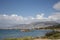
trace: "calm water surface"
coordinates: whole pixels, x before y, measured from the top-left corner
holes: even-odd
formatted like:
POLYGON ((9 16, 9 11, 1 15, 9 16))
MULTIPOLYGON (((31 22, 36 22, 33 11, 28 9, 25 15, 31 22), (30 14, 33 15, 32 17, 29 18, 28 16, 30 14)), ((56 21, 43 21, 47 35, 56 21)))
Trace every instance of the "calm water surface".
POLYGON ((40 37, 45 35, 47 33, 45 32, 50 32, 52 30, 35 30, 28 32, 23 32, 19 30, 1 30, 0 28, 0 39, 5 38, 14 38, 21 37, 30 36, 35 37, 39 36, 40 37))

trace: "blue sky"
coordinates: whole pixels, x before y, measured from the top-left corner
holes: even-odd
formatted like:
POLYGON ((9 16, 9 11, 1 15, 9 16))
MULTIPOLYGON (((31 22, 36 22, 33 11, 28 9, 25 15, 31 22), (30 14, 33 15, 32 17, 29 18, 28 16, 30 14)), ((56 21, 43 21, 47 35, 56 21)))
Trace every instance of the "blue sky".
POLYGON ((26 17, 27 16, 35 16, 37 14, 41 14, 42 13, 47 14, 45 16, 51 15, 51 13, 57 11, 53 9, 53 5, 58 2, 60 1, 60 0, 0 0, 0 14, 5 14, 9 15, 14 14, 21 15, 26 17))

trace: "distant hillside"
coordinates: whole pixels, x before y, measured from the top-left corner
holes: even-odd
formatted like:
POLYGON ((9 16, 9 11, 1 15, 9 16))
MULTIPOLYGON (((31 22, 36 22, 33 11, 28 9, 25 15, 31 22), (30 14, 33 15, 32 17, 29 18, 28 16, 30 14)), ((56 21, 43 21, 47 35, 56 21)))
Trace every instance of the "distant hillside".
POLYGON ((5 28, 8 29, 28 29, 39 28, 49 28, 49 26, 51 26, 59 24, 60 23, 58 23, 54 21, 47 21, 43 22, 32 22, 29 24, 17 24, 11 27, 5 28))
POLYGON ((50 27, 45 27, 45 29, 60 29, 60 24, 56 24, 58 25, 48 26, 50 27))

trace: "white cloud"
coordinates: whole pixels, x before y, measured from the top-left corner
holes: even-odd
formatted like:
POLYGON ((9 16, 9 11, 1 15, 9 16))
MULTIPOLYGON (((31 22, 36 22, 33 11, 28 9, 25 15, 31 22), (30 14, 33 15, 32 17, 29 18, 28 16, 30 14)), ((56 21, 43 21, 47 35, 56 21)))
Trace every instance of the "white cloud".
POLYGON ((38 15, 40 14, 36 15, 36 19, 43 19, 44 18, 44 14, 38 15))
POLYGON ((53 15, 49 16, 48 19, 55 21, 60 20, 60 12, 57 12, 53 13, 53 15))
POLYGON ((17 16, 19 16, 15 14, 10 15, 14 17, 17 16))
POLYGON ((57 3, 53 5, 53 8, 57 10, 60 10, 60 2, 57 2, 57 3))
POLYGON ((8 16, 4 14, 3 16, 8 16))
MULTIPOLYGON (((11 23, 13 23, 13 22, 16 23, 27 23, 32 21, 33 20, 47 21, 53 21, 51 20, 55 21, 53 20, 57 21, 55 20, 60 20, 60 12, 58 12, 54 13, 54 14, 47 17, 44 17, 44 14, 37 14, 36 17, 31 17, 33 16, 26 17, 15 15, 9 15, 3 14, 5 15, 0 15, 0 20, 4 20, 5 22, 7 20, 11 23), (12 21, 12 22, 11 22, 11 21, 12 21)), ((3 22, 3 21, 2 21, 2 22, 3 22)))
POLYGON ((5 15, 0 15, 0 21, 1 19, 8 20, 17 20, 15 21, 23 20, 23 17, 22 16, 14 15, 9 15, 3 14, 5 15))
POLYGON ((18 21, 19 20, 23 21, 28 20, 39 19, 44 19, 44 17, 45 19, 44 14, 37 14, 36 17, 32 17, 32 16, 27 17, 19 16, 15 14, 9 15, 3 14, 5 15, 0 15, 0 19, 10 20, 14 20, 18 21))

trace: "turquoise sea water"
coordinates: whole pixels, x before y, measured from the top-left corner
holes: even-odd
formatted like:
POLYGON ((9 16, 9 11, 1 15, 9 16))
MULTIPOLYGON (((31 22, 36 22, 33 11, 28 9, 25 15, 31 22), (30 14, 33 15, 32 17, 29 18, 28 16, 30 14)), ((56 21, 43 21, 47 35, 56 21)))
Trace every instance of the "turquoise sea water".
POLYGON ((35 30, 28 32, 23 32, 20 30, 4 30, 0 29, 0 39, 7 38, 12 38, 25 37, 29 36, 36 37, 40 37, 45 35, 47 33, 45 32, 50 32, 52 30, 35 30))

